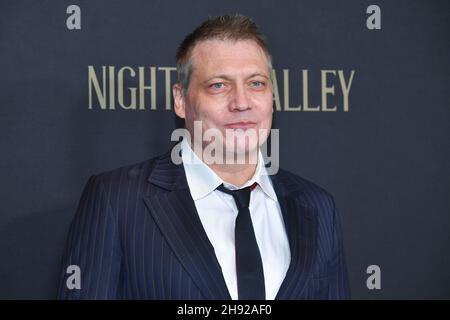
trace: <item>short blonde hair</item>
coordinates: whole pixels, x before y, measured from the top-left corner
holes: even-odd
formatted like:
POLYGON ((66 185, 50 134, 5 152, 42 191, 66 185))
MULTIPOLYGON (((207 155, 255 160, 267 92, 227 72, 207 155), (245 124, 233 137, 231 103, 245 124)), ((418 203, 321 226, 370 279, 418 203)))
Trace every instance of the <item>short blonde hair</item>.
POLYGON ((272 58, 267 45, 265 36, 259 30, 257 26, 251 18, 240 14, 226 15, 210 17, 205 21, 184 39, 178 48, 176 54, 177 81, 182 87, 183 94, 187 93, 189 86, 190 78, 192 70, 192 64, 191 57, 193 49, 198 42, 215 39, 222 40, 230 40, 234 41, 243 40, 253 40, 259 45, 266 55, 269 67, 272 68, 272 58))

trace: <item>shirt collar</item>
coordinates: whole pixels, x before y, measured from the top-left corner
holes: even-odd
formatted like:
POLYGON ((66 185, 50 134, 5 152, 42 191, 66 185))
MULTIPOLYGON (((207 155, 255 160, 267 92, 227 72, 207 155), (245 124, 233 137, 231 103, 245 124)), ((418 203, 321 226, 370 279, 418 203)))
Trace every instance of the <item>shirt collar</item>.
POLYGON ((260 149, 258 155, 258 163, 253 177, 240 187, 234 185, 223 181, 214 171, 199 158, 192 149, 187 141, 184 138, 181 143, 181 147, 182 159, 190 192, 194 201, 198 200, 206 196, 210 193, 214 191, 217 187, 223 183, 226 187, 233 190, 249 186, 256 182, 266 195, 276 201, 277 199, 271 180, 267 173, 262 155, 260 149))

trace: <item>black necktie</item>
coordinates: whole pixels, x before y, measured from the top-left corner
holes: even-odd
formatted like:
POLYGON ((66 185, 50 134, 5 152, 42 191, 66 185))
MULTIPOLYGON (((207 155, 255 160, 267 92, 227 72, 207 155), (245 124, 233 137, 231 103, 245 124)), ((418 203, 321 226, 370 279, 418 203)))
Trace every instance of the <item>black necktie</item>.
POLYGON ((263 268, 262 261, 251 219, 249 208, 250 196, 251 191, 256 184, 242 189, 234 190, 227 189, 222 183, 217 189, 225 193, 232 195, 239 210, 235 225, 235 241, 236 263, 237 274, 238 296, 238 300, 265 300, 265 289, 263 268))

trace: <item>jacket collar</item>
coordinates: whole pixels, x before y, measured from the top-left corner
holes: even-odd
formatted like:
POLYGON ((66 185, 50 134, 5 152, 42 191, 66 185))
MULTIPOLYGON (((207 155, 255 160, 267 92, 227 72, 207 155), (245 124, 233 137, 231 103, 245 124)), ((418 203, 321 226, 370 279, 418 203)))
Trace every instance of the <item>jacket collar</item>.
MULTIPOLYGON (((190 192, 183 165, 173 163, 171 159, 171 150, 165 154, 154 160, 154 166, 147 180, 155 189, 144 200, 149 210, 174 252, 206 299, 231 299, 218 261, 213 248, 203 228, 190 192)), ((304 199, 304 186, 292 174, 280 169, 277 174, 270 176, 280 205, 289 242, 291 254, 291 262, 276 299, 298 299, 307 283, 315 255, 317 243, 317 209, 308 205, 304 199)))

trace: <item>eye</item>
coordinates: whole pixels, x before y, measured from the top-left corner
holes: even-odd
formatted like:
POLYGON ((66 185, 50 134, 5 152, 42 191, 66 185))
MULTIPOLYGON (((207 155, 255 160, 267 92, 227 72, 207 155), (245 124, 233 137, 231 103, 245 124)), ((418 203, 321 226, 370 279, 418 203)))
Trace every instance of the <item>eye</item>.
POLYGON ((251 82, 251 86, 254 87, 259 88, 264 86, 265 85, 264 82, 260 81, 255 81, 257 80, 251 82))
POLYGON ((213 83, 215 84, 211 84, 210 87, 211 88, 216 89, 220 89, 224 88, 225 84, 223 83, 213 83))

